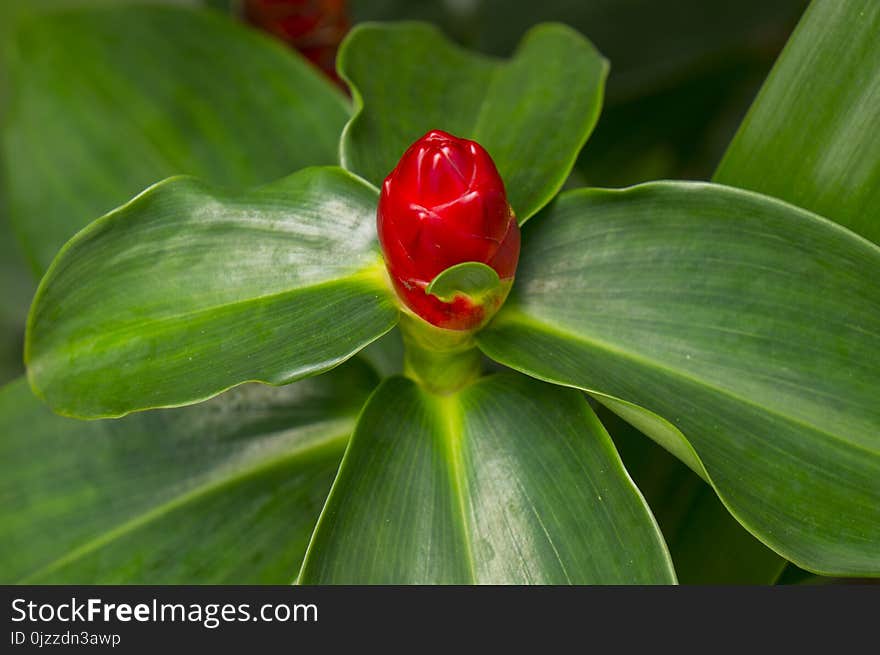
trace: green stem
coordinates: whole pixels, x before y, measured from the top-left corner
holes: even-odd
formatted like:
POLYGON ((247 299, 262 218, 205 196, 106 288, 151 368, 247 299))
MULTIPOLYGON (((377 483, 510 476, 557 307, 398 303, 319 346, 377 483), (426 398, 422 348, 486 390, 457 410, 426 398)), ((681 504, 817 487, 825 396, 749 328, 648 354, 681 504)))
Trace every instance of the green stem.
POLYGON ((404 311, 399 326, 400 327, 405 347, 404 366, 404 374, 414 380, 433 393, 444 395, 455 392, 480 376, 482 372, 482 355, 476 347, 472 331, 449 330, 436 327, 404 311))

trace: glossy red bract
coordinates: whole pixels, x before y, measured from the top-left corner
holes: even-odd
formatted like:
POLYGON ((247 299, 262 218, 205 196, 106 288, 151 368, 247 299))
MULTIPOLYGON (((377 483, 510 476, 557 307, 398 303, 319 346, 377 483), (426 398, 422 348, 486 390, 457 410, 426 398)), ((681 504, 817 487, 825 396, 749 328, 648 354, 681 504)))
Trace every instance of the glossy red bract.
POLYGON ((411 145, 383 184, 378 210, 378 231, 388 270, 400 297, 413 312, 436 326, 451 329, 470 329, 480 324, 496 307, 475 306, 467 297, 458 296, 448 304, 425 292, 425 288, 439 273, 456 264, 474 261, 484 263, 493 268, 503 281, 514 277, 520 249, 520 236, 517 221, 507 200, 503 182, 489 154, 476 142, 463 139, 434 129, 411 145))

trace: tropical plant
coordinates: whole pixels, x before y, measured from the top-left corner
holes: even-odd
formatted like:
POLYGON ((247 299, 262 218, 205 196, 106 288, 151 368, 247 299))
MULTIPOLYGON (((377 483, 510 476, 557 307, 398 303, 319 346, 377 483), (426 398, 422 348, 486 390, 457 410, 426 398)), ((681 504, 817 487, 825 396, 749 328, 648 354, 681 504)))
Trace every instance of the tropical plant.
MULTIPOLYGON (((880 130, 880 5, 870 0, 816 0, 807 11, 710 182, 658 181, 622 189, 562 188, 600 113, 608 63, 585 37, 561 23, 531 29, 508 60, 465 52, 426 23, 363 24, 348 34, 336 62, 355 106, 317 72, 276 45, 210 12, 152 7, 87 10, 43 18, 19 32, 12 51, 12 102, 3 141, 12 218, 34 268, 45 272, 29 313, 25 354, 28 377, 0 389, 1 571, 5 580, 29 582, 573 583, 673 583, 677 578, 666 540, 602 424, 626 421, 682 461, 710 486, 681 525, 683 550, 751 554, 730 580, 774 582, 786 561, 822 575, 880 577, 880 130), (495 163, 479 165, 477 195, 507 189, 479 210, 516 218, 522 245, 511 288, 510 261, 456 250, 411 287, 443 233, 431 232, 418 250, 392 251, 403 217, 377 241, 377 206, 399 218, 423 190, 408 177, 407 148, 424 148, 434 129, 472 142, 495 163), (113 140, 133 114, 113 112, 102 96, 132 108, 141 127, 124 144, 113 140), (395 168, 406 199, 380 198, 379 187, 395 168), (210 152, 185 142, 193 121, 213 137, 210 152), (129 200, 116 172, 144 186, 186 169, 129 200), (102 151, 101 164, 77 172, 84 145, 102 151), (104 213, 63 245, 70 228, 104 213), (147 68, 135 48, 156 53, 147 68), (417 251, 411 270, 398 259, 417 251)), ((442 222, 455 198, 443 169, 443 201, 424 210, 442 222)), ((497 243, 510 226, 492 226, 497 243)), ((467 240, 465 230, 444 253, 467 240)))

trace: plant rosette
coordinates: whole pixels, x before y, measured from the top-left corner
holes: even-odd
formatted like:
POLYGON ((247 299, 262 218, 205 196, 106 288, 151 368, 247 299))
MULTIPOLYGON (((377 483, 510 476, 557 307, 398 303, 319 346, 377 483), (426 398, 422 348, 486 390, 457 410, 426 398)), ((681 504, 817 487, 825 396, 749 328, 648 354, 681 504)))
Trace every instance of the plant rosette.
MULTIPOLYGON (((97 513, 83 530, 19 556, 16 576, 33 580, 118 580, 134 555, 155 567, 135 567, 134 579, 161 568, 170 522, 224 518, 173 543, 179 551, 191 540, 214 554, 235 535, 252 534, 242 551, 268 580, 283 570, 302 583, 673 583, 677 579, 664 538, 593 408, 598 402, 637 427, 697 472, 760 547, 812 571, 849 576, 880 575, 880 449, 877 442, 880 338, 880 275, 880 248, 808 210, 756 193, 712 183, 656 182, 620 190, 582 189, 559 192, 599 115, 608 64, 585 38, 565 26, 550 24, 531 29, 508 61, 464 52, 425 24, 356 27, 341 46, 337 67, 354 97, 354 112, 341 134, 340 166, 314 166, 250 191, 229 191, 187 176, 162 181, 83 229, 61 249, 42 281, 29 316, 25 350, 30 386, 56 413, 79 418, 120 417, 146 409, 169 408, 96 424, 54 417, 35 404, 22 384, 0 394, 0 419, 48 433, 83 435, 98 424, 119 444, 129 431, 147 461, 164 461, 149 442, 150 425, 182 425, 163 429, 165 454, 180 447, 192 476, 176 465, 156 476, 135 475, 144 487, 133 495, 126 470, 143 471, 137 457, 108 456, 96 479, 122 491, 124 513, 97 513), (399 327, 405 350, 401 374, 382 362, 399 327), (184 447, 201 424, 214 437, 202 460, 184 447), (489 374, 482 364, 488 357, 509 370, 489 374), (125 512, 147 517, 117 527, 125 512)), ((228 547, 217 579, 256 577, 228 547)), ((84 492, 63 476, 42 492, 48 499, 84 492)), ((52 517, 48 509, 28 522, 23 538, 33 539, 52 517)), ((180 576, 198 577, 195 556, 180 561, 180 576)))

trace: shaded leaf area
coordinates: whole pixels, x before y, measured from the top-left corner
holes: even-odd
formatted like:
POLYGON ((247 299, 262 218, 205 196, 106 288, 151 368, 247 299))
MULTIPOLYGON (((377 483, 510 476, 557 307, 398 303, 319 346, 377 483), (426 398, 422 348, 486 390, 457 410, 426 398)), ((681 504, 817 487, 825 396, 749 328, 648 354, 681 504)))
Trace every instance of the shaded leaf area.
POLYGON ((24 326, 28 307, 36 286, 16 242, 12 237, 3 206, 3 189, 0 185, 0 386, 22 374, 24 370, 23 361, 24 326))
POLYGON ((356 20, 390 20, 411 19, 429 21, 440 26, 458 42, 479 51, 504 56, 513 49, 523 33, 536 23, 552 21, 566 23, 590 38, 612 63, 614 73, 609 81, 609 98, 615 102, 622 97, 654 92, 660 87, 675 84, 692 72, 704 70, 707 64, 742 53, 763 53, 773 48, 807 4, 807 0, 746 0, 736 3, 707 3, 703 0, 671 0, 661 3, 650 0, 548 0, 538 3, 527 0, 473 0, 466 2, 438 2, 434 0, 349 0, 356 20))
POLYGON ((433 396, 405 377, 387 378, 366 405, 317 527, 298 581, 303 583, 669 583, 675 580, 665 545, 647 506, 625 471, 612 443, 581 394, 510 373, 487 376, 452 396, 433 396))
POLYGON ((836 225, 785 203, 739 190, 705 184, 657 183, 620 191, 585 190, 564 195, 524 231, 524 247, 513 295, 488 329, 477 336, 482 350, 502 363, 535 376, 641 406, 656 417, 637 426, 693 466, 688 450, 704 469, 726 506, 743 525, 785 558, 817 572, 844 575, 880 575, 880 446, 878 442, 880 375, 874 363, 880 347, 880 283, 863 273, 880 267, 880 249, 836 225))
POLYGON ((12 221, 36 272, 43 273, 60 246, 80 228, 158 180, 174 174, 193 174, 220 185, 242 189, 276 179, 304 166, 336 163, 339 133, 349 113, 344 97, 307 63, 281 45, 214 12, 175 7, 117 6, 49 13, 23 23, 8 51, 10 98, 1 150, 6 161, 12 221))
POLYGON ((163 182, 88 227, 66 245, 43 280, 31 309, 25 352, 30 382, 57 412, 86 417, 118 416, 135 410, 197 402, 247 380, 281 384, 334 367, 392 328, 398 317, 396 301, 385 280, 375 235, 375 190, 340 168, 308 168, 270 185, 240 194, 219 191, 191 178, 176 178, 163 182))
POLYGON ((874 585, 880 584, 880 580, 876 578, 840 578, 819 576, 799 568, 793 564, 789 564, 783 572, 777 583, 781 585, 874 585))
POLYGON ((756 539, 734 519, 718 498, 713 488, 666 450, 601 405, 595 411, 610 434, 628 471, 645 498, 660 526, 670 551, 678 579, 683 584, 773 584, 787 564, 784 560, 756 539))
MULTIPOLYGON (((720 61, 701 73, 695 73, 667 87, 606 105, 594 132, 580 154, 575 168, 566 186, 571 189, 586 186, 620 187, 661 179, 709 180, 772 64, 772 56, 765 55, 720 61)), ((614 79, 614 68, 608 82, 614 79)))
POLYGON ((872 0, 818 0, 812 4, 766 82, 716 173, 715 180, 768 194, 819 213, 876 242, 880 242, 880 104, 880 4, 872 0))
POLYGON ((0 389, 0 579, 6 583, 247 583, 289 583, 294 577, 358 412, 377 377, 364 363, 352 362, 326 375, 280 388, 249 384, 192 408, 147 412, 116 420, 80 421, 56 416, 31 394, 24 379, 0 389))
POLYGON ((398 374, 402 374, 404 365, 404 347, 403 340, 400 330, 396 327, 379 339, 368 345, 359 353, 359 357, 367 361, 382 378, 398 374))
POLYGON ((431 129, 442 129, 460 137, 476 140, 490 153, 504 180, 511 205, 522 223, 553 197, 569 174, 578 152, 598 119, 608 64, 586 39, 564 25, 539 25, 524 36, 512 59, 503 61, 464 51, 428 24, 405 23, 394 25, 367 24, 355 29, 340 49, 337 66, 354 91, 357 112, 343 133, 341 148, 342 165, 379 186, 411 143, 431 129))

